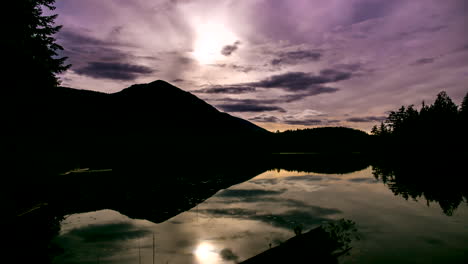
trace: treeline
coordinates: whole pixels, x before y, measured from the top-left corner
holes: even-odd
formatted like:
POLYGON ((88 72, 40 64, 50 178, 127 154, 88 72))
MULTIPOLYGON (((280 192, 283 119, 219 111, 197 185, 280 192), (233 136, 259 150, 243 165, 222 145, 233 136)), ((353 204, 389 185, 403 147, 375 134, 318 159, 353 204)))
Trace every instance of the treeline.
POLYGON ((462 104, 458 107, 445 92, 440 92, 433 104, 428 105, 423 101, 419 110, 412 105, 400 107, 397 111, 391 111, 386 119, 378 126, 372 128, 371 132, 376 138, 378 149, 383 151, 415 153, 416 152, 424 154, 440 156, 453 153, 466 153, 467 144, 466 139, 468 132, 468 93, 464 98, 462 104))
POLYGON ((327 153, 341 153, 364 152, 368 150, 370 141, 369 136, 366 132, 360 130, 344 127, 322 127, 322 128, 287 130, 288 131, 274 133, 271 138, 271 148, 273 152, 304 152, 327 153))

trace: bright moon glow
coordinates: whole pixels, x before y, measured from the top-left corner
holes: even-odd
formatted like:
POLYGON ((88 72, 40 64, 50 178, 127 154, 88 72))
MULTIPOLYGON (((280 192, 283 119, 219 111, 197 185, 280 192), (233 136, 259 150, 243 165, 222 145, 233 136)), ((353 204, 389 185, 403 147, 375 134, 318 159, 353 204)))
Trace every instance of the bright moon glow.
POLYGON ((196 30, 196 42, 195 40, 193 55, 198 62, 202 64, 209 64, 221 59, 224 57, 221 53, 222 48, 227 45, 232 45, 237 39, 234 34, 224 27, 223 25, 214 23, 208 23, 199 25, 196 30))
POLYGON ((212 264, 217 263, 218 258, 218 254, 214 251, 214 247, 206 242, 202 242, 204 243, 199 244, 194 252, 195 255, 199 263, 207 264, 214 263, 212 264))

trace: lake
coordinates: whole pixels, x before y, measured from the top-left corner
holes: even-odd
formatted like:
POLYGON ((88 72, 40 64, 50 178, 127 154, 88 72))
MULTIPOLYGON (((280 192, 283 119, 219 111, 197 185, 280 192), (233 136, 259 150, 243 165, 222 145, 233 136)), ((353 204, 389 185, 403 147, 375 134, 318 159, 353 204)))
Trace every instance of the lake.
MULTIPOLYGON (((467 196, 457 180, 452 180, 449 175, 442 175, 438 178, 429 177, 430 184, 421 183, 420 177, 413 181, 404 180, 395 172, 389 172, 383 167, 369 166, 355 171, 344 173, 320 173, 303 170, 269 169, 247 180, 224 189, 212 191, 214 195, 199 203, 194 203, 190 210, 184 210, 172 217, 159 223, 133 218, 115 210, 107 209, 66 215, 60 224, 60 231, 53 241, 62 248, 63 252, 54 258, 54 263, 154 263, 178 263, 237 263, 254 256, 295 236, 293 229, 298 226, 306 231, 328 222, 344 218, 355 222, 361 239, 352 241, 349 255, 339 257, 339 263, 468 263, 468 215, 467 196)), ((145 205, 150 210, 164 210, 157 201, 153 205, 150 199, 145 205)))

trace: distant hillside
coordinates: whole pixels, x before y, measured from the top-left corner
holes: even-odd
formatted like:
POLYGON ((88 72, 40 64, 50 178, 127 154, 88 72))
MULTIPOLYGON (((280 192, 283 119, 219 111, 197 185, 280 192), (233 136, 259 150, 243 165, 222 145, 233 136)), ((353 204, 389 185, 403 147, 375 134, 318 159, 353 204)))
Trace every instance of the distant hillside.
POLYGON ((14 129, 13 152, 20 154, 16 161, 31 160, 46 168, 59 164, 65 167, 70 166, 69 161, 75 162, 74 166, 96 162, 98 167, 103 167, 106 163, 113 164, 118 160, 127 163, 134 161, 151 163, 151 159, 157 155, 162 155, 176 159, 191 157, 195 155, 217 155, 218 157, 254 155, 275 152, 304 152, 337 153, 362 152, 367 148, 369 137, 365 132, 353 129, 340 127, 319 128, 272 133, 250 122, 219 111, 201 99, 166 82, 159 80, 151 83, 133 85, 119 92, 110 94, 62 87, 50 89, 24 103, 21 107, 25 113, 16 115, 14 125, 9 126, 14 129))
POLYGON ((80 160, 84 159, 102 162, 118 158, 127 161, 131 159, 140 160, 150 156, 183 153, 220 153, 261 151, 270 132, 247 121, 221 112, 197 97, 166 82, 159 80, 146 84, 137 84, 116 93, 111 94, 61 87, 50 89, 20 105, 22 110, 16 114, 12 128, 14 141, 12 150, 22 155, 29 155, 31 160, 46 153, 57 153, 47 160, 58 164, 65 164, 67 160, 80 160))
POLYGON ((54 118, 52 125, 59 124, 64 128, 72 128, 80 130, 92 130, 91 126, 97 129, 106 129, 113 128, 112 134, 135 133, 146 133, 138 129, 144 129, 148 132, 167 133, 185 134, 189 133, 200 134, 214 134, 222 132, 231 134, 238 133, 250 133, 254 132, 267 133, 267 131, 247 121, 220 112, 210 105, 193 95, 163 81, 159 80, 151 83, 134 85, 119 92, 111 94, 107 94, 89 91, 66 88, 56 88, 49 95, 49 117, 54 118), (50 106, 55 106, 56 112, 50 106))
POLYGON ((360 130, 343 127, 322 127, 318 128, 297 130, 290 130, 279 133, 275 133, 273 137, 275 146, 275 148, 284 152, 310 152, 331 153, 354 152, 364 152, 369 149, 370 140, 370 136, 366 133, 360 130))
POLYGON ((217 133, 222 132, 231 134, 238 133, 267 132, 267 131, 247 121, 240 121, 240 119, 218 111, 212 106, 190 93, 182 90, 163 81, 159 80, 148 84, 144 84, 134 85, 117 93, 110 95, 110 99, 114 101, 115 108, 118 108, 119 114, 133 120, 138 120, 143 123, 164 121, 165 123, 155 125, 172 124, 171 130, 175 128, 184 130, 184 133, 188 132, 193 133, 217 133), (137 116, 131 115, 136 111, 140 114, 137 116), (146 117, 151 118, 152 115, 154 119, 146 119, 146 117))

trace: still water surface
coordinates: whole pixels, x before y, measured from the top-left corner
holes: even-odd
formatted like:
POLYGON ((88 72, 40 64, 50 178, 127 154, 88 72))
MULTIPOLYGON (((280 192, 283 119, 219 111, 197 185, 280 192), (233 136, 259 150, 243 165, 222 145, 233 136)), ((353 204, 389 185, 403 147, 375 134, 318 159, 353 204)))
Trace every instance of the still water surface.
POLYGON ((54 239, 64 250, 63 254, 55 258, 55 263, 153 263, 153 254, 155 263, 237 263, 264 251, 294 236, 293 228, 300 225, 306 231, 328 221, 344 218, 355 221, 362 239, 351 243, 353 248, 348 256, 339 257, 340 263, 466 263, 468 259, 468 207, 463 202, 451 216, 445 214, 438 203, 428 203, 423 197, 417 201, 396 195, 387 186, 374 177, 371 166, 363 170, 346 174, 323 174, 281 170, 267 171, 247 181, 219 191, 212 197, 188 211, 182 213, 162 223, 157 224, 143 219, 132 219, 113 210, 106 210, 70 215, 62 222, 60 234, 54 239))

